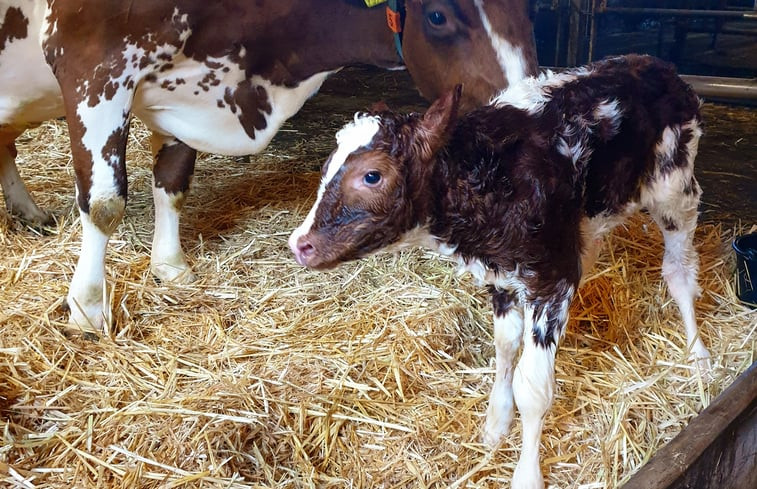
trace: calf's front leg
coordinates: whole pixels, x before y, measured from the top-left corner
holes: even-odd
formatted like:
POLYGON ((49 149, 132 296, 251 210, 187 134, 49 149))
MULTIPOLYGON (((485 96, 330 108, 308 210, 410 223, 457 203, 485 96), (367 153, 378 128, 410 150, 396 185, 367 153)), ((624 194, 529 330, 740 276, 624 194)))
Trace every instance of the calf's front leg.
POLYGON ((515 304, 516 299, 514 293, 507 291, 501 291, 491 288, 494 317, 494 339, 496 355, 495 359, 496 369, 494 384, 490 396, 483 436, 484 443, 491 448, 495 448, 505 436, 509 433, 513 416, 513 393, 512 388, 514 359, 520 347, 523 333, 523 316, 522 309, 515 304))
POLYGON ((523 352, 515 369, 513 381, 514 399, 521 417, 522 429, 522 445, 520 457, 513 475, 512 489, 544 489, 544 483, 540 468, 539 450, 544 418, 553 401, 555 377, 554 368, 557 347, 567 322, 569 304, 572 297, 573 289, 569 289, 567 294, 557 299, 549 300, 536 310, 531 303, 524 306, 524 319, 523 352))

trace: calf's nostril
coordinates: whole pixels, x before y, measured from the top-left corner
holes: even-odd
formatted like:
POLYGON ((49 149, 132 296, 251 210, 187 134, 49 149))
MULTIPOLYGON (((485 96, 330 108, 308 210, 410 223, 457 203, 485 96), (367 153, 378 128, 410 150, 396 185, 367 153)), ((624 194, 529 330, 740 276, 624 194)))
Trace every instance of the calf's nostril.
POLYGON ((309 257, 310 256, 314 253, 315 249, 311 243, 307 241, 303 241, 303 242, 298 243, 297 247, 299 252, 301 256, 305 257, 309 257))

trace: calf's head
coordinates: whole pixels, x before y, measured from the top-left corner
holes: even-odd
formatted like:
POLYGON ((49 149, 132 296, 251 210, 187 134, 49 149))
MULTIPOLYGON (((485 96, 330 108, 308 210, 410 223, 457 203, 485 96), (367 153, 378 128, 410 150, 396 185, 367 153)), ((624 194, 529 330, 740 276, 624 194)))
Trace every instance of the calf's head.
POLYGON ((315 269, 332 268, 345 261, 358 259, 387 246, 399 243, 407 232, 424 223, 427 218, 431 198, 429 186, 436 154, 444 144, 455 122, 461 95, 460 85, 432 104, 425 114, 400 115, 387 111, 358 114, 353 122, 343 127, 337 134, 337 146, 323 166, 321 182, 316 201, 304 221, 290 236, 289 244, 299 264, 315 269))

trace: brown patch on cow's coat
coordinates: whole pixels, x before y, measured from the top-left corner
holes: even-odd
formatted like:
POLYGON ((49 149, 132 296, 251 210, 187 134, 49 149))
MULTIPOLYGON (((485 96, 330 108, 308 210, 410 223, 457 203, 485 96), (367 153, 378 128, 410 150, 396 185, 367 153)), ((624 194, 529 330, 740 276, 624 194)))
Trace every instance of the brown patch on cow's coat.
POLYGON ((192 175, 194 170, 196 151, 183 143, 178 142, 175 144, 165 145, 159 149, 156 154, 153 171, 156 187, 163 188, 168 194, 175 194, 186 193, 189 189, 192 175))
POLYGON ((15 39, 23 39, 27 37, 28 33, 29 19, 25 17, 20 8, 15 7, 11 7, 6 10, 5 16, 0 26, 0 53, 4 50, 7 44, 11 42, 15 39))
POLYGON ((264 115, 272 113, 272 107, 266 91, 264 87, 258 85, 254 85, 251 81, 245 80, 239 84, 233 92, 227 89, 224 100, 228 103, 231 109, 234 114, 239 109, 238 117, 241 124, 245 131, 251 139, 255 139, 255 131, 264 129, 267 125, 266 116, 264 115))

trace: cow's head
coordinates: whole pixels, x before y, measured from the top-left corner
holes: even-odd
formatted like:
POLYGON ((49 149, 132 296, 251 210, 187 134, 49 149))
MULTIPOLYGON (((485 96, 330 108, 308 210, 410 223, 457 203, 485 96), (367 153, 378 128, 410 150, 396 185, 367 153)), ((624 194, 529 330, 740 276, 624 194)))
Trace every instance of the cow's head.
POLYGON ((431 106, 425 114, 400 115, 387 111, 358 114, 353 122, 343 127, 337 134, 337 146, 323 166, 321 183, 316 201, 303 223, 290 235, 289 244, 299 264, 317 269, 331 268, 342 262, 360 258, 387 246, 400 243, 409 231, 424 223, 428 216, 431 199, 429 183, 436 154, 444 145, 456 119, 462 88, 458 86, 431 106))
POLYGON ((510 83, 532 75, 536 75, 538 69, 532 23, 528 15, 528 0, 404 0, 406 12, 402 44, 405 63, 422 95, 429 100, 433 100, 450 91, 456 85, 462 83, 466 88, 460 103, 461 111, 466 111, 488 103, 490 99, 510 83))

